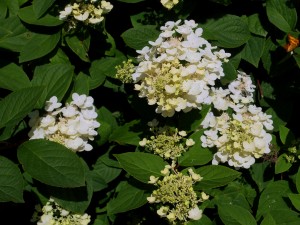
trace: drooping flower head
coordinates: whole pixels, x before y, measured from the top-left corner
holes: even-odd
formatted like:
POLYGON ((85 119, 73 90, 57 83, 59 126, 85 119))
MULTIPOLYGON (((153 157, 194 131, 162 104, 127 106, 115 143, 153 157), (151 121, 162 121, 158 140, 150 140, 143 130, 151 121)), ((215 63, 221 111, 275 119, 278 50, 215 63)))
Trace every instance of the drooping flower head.
MULTIPOLYGON (((37 220, 37 225, 87 225, 89 224, 91 220, 89 215, 85 213, 85 214, 81 215, 79 214, 73 213, 64 209, 59 205, 51 198, 50 198, 48 202, 43 207, 40 211, 39 208, 35 213, 34 217, 38 217, 38 214, 41 214, 37 220)), ((33 218, 34 221, 37 218, 33 218)))
POLYGON ((162 180, 153 176, 150 177, 149 183, 153 184, 157 187, 147 199, 149 203, 154 204, 154 203, 159 204, 159 208, 156 213, 161 217, 165 217, 171 224, 186 223, 189 219, 193 220, 197 220, 201 219, 202 215, 202 210, 198 206, 199 203, 207 200, 209 196, 202 192, 199 198, 193 188, 193 185, 197 182, 201 181, 202 177, 191 169, 188 170, 189 175, 185 175, 172 169, 168 164, 162 172, 164 176, 162 180), (170 174, 170 169, 172 171, 170 174))
POLYGON ((63 107, 61 107, 62 103, 59 103, 56 96, 51 97, 49 101, 46 102, 45 107, 46 114, 40 117, 38 111, 35 111, 29 114, 30 119, 29 124, 31 128, 29 135, 30 139, 45 139, 57 142, 76 152, 79 151, 91 151, 93 146, 88 143, 89 140, 93 140, 97 133, 95 129, 99 127, 100 123, 96 121, 97 115, 93 104, 94 100, 92 97, 84 95, 78 95, 77 93, 73 93, 71 102, 63 107))
POLYGON ((222 64, 231 55, 223 50, 218 50, 202 37, 202 28, 198 28, 198 25, 192 20, 186 20, 183 22, 180 20, 176 22, 170 21, 161 27, 161 33, 155 42, 149 41, 151 47, 145 46, 142 50, 136 51, 140 54, 137 59, 141 61, 132 75, 135 84, 135 89, 139 91, 139 97, 146 97, 149 105, 157 105, 156 112, 161 114, 165 117, 172 117, 175 112, 183 111, 187 112, 194 108, 201 109, 202 105, 211 103, 210 89, 215 85, 215 81, 221 78, 224 74, 222 64))

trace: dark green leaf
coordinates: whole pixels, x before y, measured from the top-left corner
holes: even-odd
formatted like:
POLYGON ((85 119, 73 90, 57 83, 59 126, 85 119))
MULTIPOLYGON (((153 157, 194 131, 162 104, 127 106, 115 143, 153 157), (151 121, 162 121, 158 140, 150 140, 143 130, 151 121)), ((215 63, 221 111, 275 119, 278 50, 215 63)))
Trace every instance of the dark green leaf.
POLYGON ((218 212, 220 217, 222 221, 225 225, 257 225, 256 221, 249 211, 239 206, 228 204, 222 204, 218 206, 218 212))
POLYGON ((271 211, 270 214, 274 219, 276 223, 276 225, 299 225, 300 218, 300 214, 287 208, 283 209, 276 209, 271 211))
POLYGON ((9 90, 14 91, 22 88, 31 86, 30 80, 29 79, 24 71, 20 67, 13 63, 11 63, 1 68, 0 69, 0 88, 8 89, 9 90))
POLYGON ((287 162, 286 155, 287 154, 281 154, 276 161, 275 168, 275 174, 277 174, 285 172, 289 170, 289 169, 292 165, 292 163, 288 161, 287 162))
MULTIPOLYGON (((58 19, 60 18, 56 17, 55 17, 51 15, 47 14, 42 17, 39 16, 41 16, 40 14, 37 18, 36 13, 34 7, 35 6, 28 6, 19 10, 19 11, 18 15, 21 20, 29 24, 34 25, 51 27, 58 26, 64 23, 64 21, 58 19)), ((40 1, 42 0, 38 0, 40 1)), ((50 0, 46 0, 48 1, 50 0)))
POLYGON ((62 145, 57 143, 45 140, 31 140, 22 144, 18 149, 17 156, 25 171, 29 173, 33 178, 41 182, 52 186, 59 187, 71 188, 83 186, 85 185, 85 170, 82 163, 80 158, 73 152, 62 145))
POLYGON ((136 178, 136 179, 146 183, 148 182, 151 175, 158 177, 162 175, 161 174, 160 171, 164 169, 165 165, 167 165, 167 163, 163 161, 164 160, 160 157, 149 153, 135 152, 130 152, 126 153, 113 155, 117 158, 122 168, 132 176, 136 178))
POLYGON ((121 187, 116 197, 109 201, 107 205, 107 210, 108 214, 114 214, 124 212, 126 212, 133 209, 138 208, 147 203, 147 199, 146 199, 149 195, 145 193, 145 191, 126 183, 126 184, 121 187))
POLYGON ((72 51, 82 60, 86 62, 90 62, 87 51, 88 52, 90 44, 90 35, 86 35, 83 37, 81 37, 74 35, 70 36, 66 36, 65 39, 67 44, 72 51))
POLYGON ((7 2, 6 3, 9 13, 10 16, 14 16, 17 15, 17 14, 19 10, 19 1, 17 0, 3 0, 7 2))
POLYGON ((128 29, 128 30, 121 34, 121 36, 123 39, 126 45, 134 49, 138 50, 143 48, 144 47, 149 45, 148 41, 153 41, 157 39, 159 35, 159 32, 154 25, 144 25, 146 26, 142 26, 128 29))
POLYGON ((227 167, 219 165, 207 165, 209 166, 204 166, 197 169, 196 171, 201 177, 202 175, 203 179, 195 185, 195 188, 200 189, 208 189, 223 186, 234 180, 241 175, 241 173, 227 167))
POLYGON ((288 33, 294 30, 295 27, 297 22, 297 13, 295 8, 291 6, 292 2, 288 0, 267 0, 266 3, 266 9, 268 18, 271 23, 284 32, 288 33))
POLYGON ((276 225, 276 223, 273 217, 269 214, 267 214, 262 221, 260 225, 276 225))
POLYGON ((231 62, 232 61, 228 61, 228 62, 222 64, 222 65, 224 72, 225 76, 221 78, 221 82, 223 86, 224 85, 229 84, 229 83, 237 78, 237 71, 234 66, 231 62))
POLYGON ((33 0, 32 6, 33 4, 33 10, 36 17, 36 18, 40 18, 51 6, 55 1, 56 0, 33 0))
POLYGON ((55 48, 58 43, 60 39, 60 32, 57 33, 52 35, 44 34, 38 34, 36 33, 27 43, 22 49, 20 53, 19 62, 21 63, 36 59, 37 59, 46 55, 49 53, 55 48), (35 51, 32 50, 35 49, 35 51))
POLYGON ((249 39, 241 53, 241 55, 242 59, 243 59, 250 63, 257 68, 261 57, 262 56, 265 42, 265 38, 261 37, 251 36, 251 38, 249 39))
POLYGON ((246 43, 250 37, 250 32, 248 26, 244 21, 243 19, 237 16, 233 15, 229 15, 222 17, 222 18, 204 25, 204 31, 203 35, 205 39, 206 38, 210 40, 215 40, 217 45, 221 47, 230 48, 235 48, 240 46, 246 43))
POLYGON ((195 144, 189 148, 187 152, 186 152, 179 158, 178 162, 180 166, 192 166, 203 165, 211 161, 213 157, 213 155, 211 151, 206 148, 203 148, 201 145, 200 138, 203 134, 204 130, 200 130, 192 134, 189 138, 192 138, 195 142, 195 144))
POLYGON ((38 101, 44 90, 44 87, 43 87, 37 86, 39 87, 33 87, 21 89, 18 90, 13 92, 0 101, 0 128, 4 127, 5 125, 10 124, 16 123, 23 119, 30 112, 31 112, 35 105, 37 101, 38 101))
POLYGON ((292 203, 295 208, 299 211, 300 211, 300 194, 297 194, 289 193, 288 196, 292 203))
POLYGON ((265 37, 268 33, 264 28, 262 24, 261 23, 261 19, 259 14, 257 13, 254 14, 247 17, 248 21, 249 30, 254 34, 259 35, 265 37))
POLYGON ((23 186, 24 188, 23 178, 18 166, 8 159, 2 156, 0 156, 0 202, 7 202, 11 201, 17 203, 22 203, 24 202, 23 197, 23 186))
POLYGON ((89 76, 88 76, 85 74, 81 72, 77 75, 77 76, 75 80, 74 87, 74 91, 73 91, 74 93, 89 95, 89 76))

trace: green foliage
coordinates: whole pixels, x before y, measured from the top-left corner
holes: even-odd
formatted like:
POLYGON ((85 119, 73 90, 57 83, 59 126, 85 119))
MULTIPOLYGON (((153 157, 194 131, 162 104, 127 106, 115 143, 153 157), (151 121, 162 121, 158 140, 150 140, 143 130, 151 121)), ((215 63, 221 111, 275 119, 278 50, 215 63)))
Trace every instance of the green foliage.
MULTIPOLYGON (((66 210, 75 213, 92 215, 90 225, 147 224, 168 224, 166 218, 162 218, 156 213, 162 203, 149 204, 147 199, 158 186, 149 183, 150 175, 163 180, 162 172, 167 164, 175 166, 168 172, 188 175, 191 169, 204 178, 192 185, 198 199, 205 192, 210 198, 197 204, 203 212, 201 220, 189 220, 186 225, 300 225, 300 137, 298 107, 300 95, 300 72, 299 23, 298 19, 299 1, 293 0, 240 1, 222 0, 181 0, 172 9, 166 9, 159 0, 122 0, 108 1, 114 6, 97 25, 75 19, 70 15, 65 20, 59 19, 60 11, 75 1, 35 0, 0 0, 0 177, 0 196, 2 220, 15 224, 37 224, 30 221, 36 203, 43 205, 51 198, 66 210), (224 88, 237 78, 239 70, 250 75, 255 87, 253 103, 272 118, 274 128, 270 133, 272 137, 270 152, 255 157, 255 162, 249 169, 232 167, 228 162, 212 165, 219 147, 203 147, 201 139, 207 129, 202 124, 208 113, 222 115, 225 111, 232 115, 236 112, 216 109, 213 104, 204 104, 187 112, 177 112, 171 117, 163 117, 155 108, 160 102, 153 105, 139 92, 135 83, 124 83, 116 78, 117 67, 130 58, 135 67, 141 62, 137 52, 147 46, 151 47, 150 41, 155 41, 163 31, 159 28, 169 21, 194 20, 198 27, 203 29, 202 36, 218 51, 223 49, 232 56, 219 65, 225 75, 209 84, 224 88), (28 134, 33 123, 27 115, 36 109, 41 113, 50 97, 56 96, 59 102, 70 104, 73 92, 93 97, 99 125, 95 139, 87 141, 93 146, 93 151, 73 152, 61 144, 47 140, 29 140, 28 134), (160 126, 166 125, 186 132, 186 138, 196 142, 178 157, 165 159, 142 148, 143 138, 151 136, 147 122, 157 119, 160 126)), ((177 45, 179 40, 173 37, 168 39, 169 43, 177 45)), ((157 73, 162 67, 149 75, 158 79, 157 73)), ((203 70, 203 79, 208 79, 207 72, 203 70)), ((181 31, 176 30, 174 37, 179 37, 181 31)), ((183 52, 177 51, 173 57, 179 56, 183 52)), ((186 32, 183 36, 193 40, 186 32)), ((151 56, 159 57, 154 51, 151 56)), ((196 50, 191 47, 189 54, 196 50)), ((158 46, 155 51, 163 51, 158 46)), ((178 77, 172 76, 174 83, 178 77)), ((167 51, 172 52, 173 45, 167 51)))

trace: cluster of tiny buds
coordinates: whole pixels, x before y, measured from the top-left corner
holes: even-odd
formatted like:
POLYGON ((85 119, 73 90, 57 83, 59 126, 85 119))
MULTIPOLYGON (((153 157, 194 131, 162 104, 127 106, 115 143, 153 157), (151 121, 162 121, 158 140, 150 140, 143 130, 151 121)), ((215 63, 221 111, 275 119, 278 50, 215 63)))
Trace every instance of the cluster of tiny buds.
POLYGON ((29 133, 30 139, 45 139, 59 143, 65 146, 75 152, 86 151, 90 151, 93 147, 87 142, 91 139, 91 142, 98 133, 95 129, 101 125, 96 119, 98 115, 95 110, 95 106, 93 105, 94 99, 89 96, 73 93, 71 102, 62 107, 62 103, 59 102, 56 96, 51 97, 49 101, 46 102, 45 108, 46 114, 40 117, 39 115, 39 111, 36 110, 29 114, 30 119, 29 126, 32 127, 29 133))
POLYGON ((199 220, 202 216, 202 210, 198 206, 199 203, 205 201, 210 197, 202 191, 199 198, 193 188, 193 184, 202 180, 203 178, 198 174, 194 172, 192 168, 188 168, 188 175, 184 175, 184 174, 175 170, 175 163, 172 163, 172 165, 166 165, 164 169, 161 172, 163 179, 151 175, 148 183, 152 184, 158 187, 158 189, 154 190, 151 195, 147 199, 149 203, 155 203, 160 204, 157 214, 161 217, 165 217, 171 224, 186 223, 189 219, 194 220, 199 220))
POLYGON ((69 3, 71 4, 66 5, 63 11, 60 11, 59 19, 62 20, 67 20, 69 21, 70 29, 76 27, 77 22, 82 22, 87 25, 90 24, 94 25, 97 24, 101 23, 104 19, 104 15, 108 13, 112 10, 113 6, 109 2, 102 0, 101 1, 97 0, 76 0, 73 4, 69 3))
POLYGON ((195 144, 194 140, 190 138, 189 139, 185 138, 187 135, 186 131, 178 131, 178 129, 167 126, 160 127, 156 126, 158 125, 157 119, 152 121, 147 124, 150 125, 150 130, 155 134, 148 139, 144 138, 139 142, 139 145, 167 160, 170 159, 174 161, 179 157, 185 152, 186 152, 188 148, 195 144))
POLYGON ((74 213, 71 212, 64 209, 54 201, 51 197, 44 207, 41 209, 40 205, 37 205, 31 221, 36 222, 37 220, 37 225, 87 225, 89 224, 91 220, 90 216, 86 213, 82 215, 74 213))

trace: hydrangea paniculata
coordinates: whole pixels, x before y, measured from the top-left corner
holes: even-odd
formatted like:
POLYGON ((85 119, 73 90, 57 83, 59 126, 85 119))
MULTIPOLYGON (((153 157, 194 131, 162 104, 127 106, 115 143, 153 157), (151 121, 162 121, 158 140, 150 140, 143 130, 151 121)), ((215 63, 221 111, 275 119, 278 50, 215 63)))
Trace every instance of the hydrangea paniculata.
POLYGON ((40 117, 38 111, 34 111, 29 114, 30 119, 29 124, 31 128, 29 135, 30 139, 45 139, 60 143, 75 152, 80 151, 91 151, 93 146, 88 143, 89 140, 93 140, 97 133, 95 129, 99 127, 100 123, 96 121, 97 115, 93 104, 94 100, 92 97, 84 95, 78 95, 77 93, 73 93, 71 102, 63 107, 61 103, 59 103, 56 96, 51 97, 49 101, 46 102, 45 108, 46 114, 40 117))
POLYGON ((186 20, 183 22, 179 20, 176 22, 170 21, 160 28, 161 32, 158 38, 154 41, 149 41, 150 47, 146 46, 141 50, 137 50, 139 63, 132 76, 135 83, 135 88, 139 93, 139 97, 143 98, 147 98, 149 105, 157 105, 156 112, 161 114, 165 117, 172 117, 174 113, 180 111, 187 112, 194 108, 201 109, 203 104, 211 104, 210 88, 215 85, 215 81, 224 76, 222 63, 227 61, 230 54, 225 52, 223 49, 219 50, 202 37, 203 30, 192 20, 186 20))
POLYGON ((201 219, 202 215, 202 210, 198 206, 199 203, 206 200, 210 197, 203 192, 199 198, 193 188, 193 185, 203 179, 200 175, 196 173, 191 169, 188 170, 189 175, 185 175, 182 173, 176 171, 168 164, 162 172, 164 176, 162 180, 151 175, 149 183, 157 186, 157 189, 153 191, 151 195, 147 199, 149 203, 154 204, 154 203, 159 204, 159 208, 156 213, 161 217, 165 217, 171 224, 179 224, 187 222, 189 219, 193 220, 197 220, 201 219))
POLYGON ((62 20, 68 20, 70 25, 70 29, 76 27, 76 23, 78 22, 82 22, 87 25, 90 24, 98 24, 102 22, 104 18, 104 15, 108 13, 112 10, 113 6, 110 2, 102 0, 76 0, 65 6, 64 10, 60 11, 59 19, 62 20))
POLYGON ((68 211, 64 209, 59 205, 58 205, 51 197, 48 202, 44 205, 42 209, 37 208, 37 210, 33 216, 33 217, 32 221, 37 220, 38 220, 37 225, 87 225, 91 222, 90 216, 86 213, 82 215, 73 213, 68 211), (41 213, 41 216, 37 215, 41 213))

